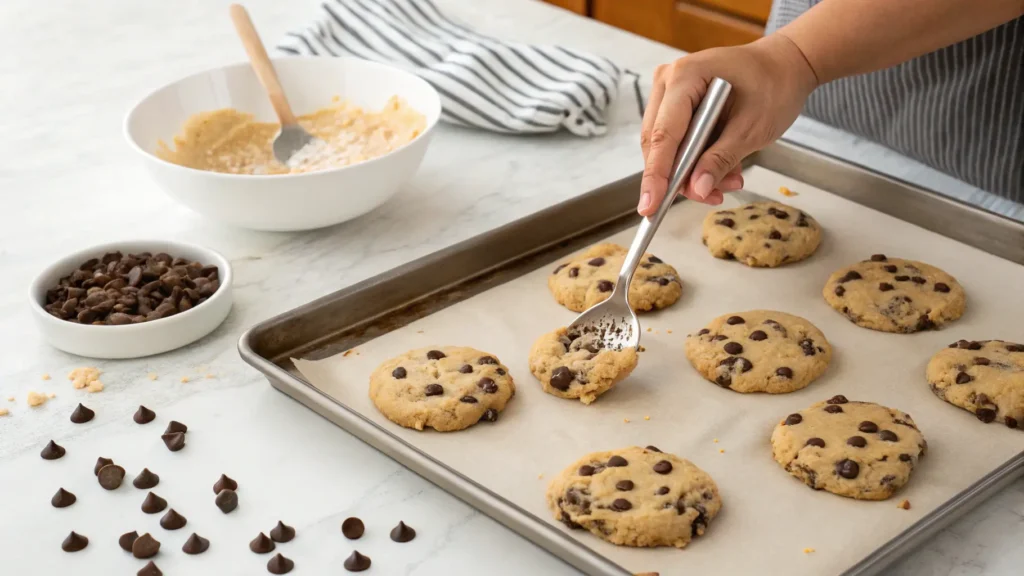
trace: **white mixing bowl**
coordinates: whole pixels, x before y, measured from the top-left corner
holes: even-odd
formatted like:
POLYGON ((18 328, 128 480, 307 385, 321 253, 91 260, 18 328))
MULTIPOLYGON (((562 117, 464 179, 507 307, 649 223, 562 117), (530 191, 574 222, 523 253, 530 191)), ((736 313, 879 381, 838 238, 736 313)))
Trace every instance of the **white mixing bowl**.
POLYGON ((426 130, 411 142, 383 156, 344 167, 309 173, 278 175, 235 175, 187 168, 159 159, 154 153, 160 140, 170 144, 192 114, 229 107, 254 114, 259 121, 277 121, 264 91, 248 63, 232 65, 192 75, 160 89, 143 99, 128 114, 123 125, 126 138, 142 159, 153 178, 165 192, 189 208, 212 219, 244 228, 273 231, 288 231, 313 229, 340 223, 365 214, 388 200, 418 169, 441 111, 440 99, 433 87, 419 77, 394 67, 353 58, 311 58, 289 57, 272 60, 294 111, 300 115, 328 106, 335 95, 369 110, 380 110, 391 97, 397 95, 426 117, 426 130))

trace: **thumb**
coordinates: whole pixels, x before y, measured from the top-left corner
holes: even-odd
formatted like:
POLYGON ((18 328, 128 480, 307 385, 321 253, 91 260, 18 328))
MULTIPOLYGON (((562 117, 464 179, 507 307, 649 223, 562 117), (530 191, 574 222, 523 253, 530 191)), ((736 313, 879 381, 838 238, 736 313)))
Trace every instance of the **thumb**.
POLYGON ((741 160, 755 150, 744 142, 744 138, 739 134, 740 130, 730 130, 727 125, 720 138, 707 149, 700 157, 690 177, 686 196, 701 200, 707 199, 723 179, 735 168, 740 165, 741 160))

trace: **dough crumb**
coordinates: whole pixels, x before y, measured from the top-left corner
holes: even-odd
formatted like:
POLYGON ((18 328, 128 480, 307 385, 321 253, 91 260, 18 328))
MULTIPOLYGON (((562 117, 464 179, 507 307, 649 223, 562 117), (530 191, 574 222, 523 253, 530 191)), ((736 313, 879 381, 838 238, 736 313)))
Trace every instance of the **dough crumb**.
POLYGON ((0 417, 7 416, 10 414, 9 410, 5 408, 0 408, 0 417))
POLYGON ((804 548, 803 551, 804 554, 810 554, 815 552, 815 549, 813 548, 804 548))
POLYGON ((784 186, 783 186, 779 188, 779 193, 783 195, 788 197, 792 197, 798 195, 797 193, 784 186))
POLYGON ((15 401, 15 397, 14 396, 11 396, 7 397, 7 399, 9 402, 13 402, 15 401))
POLYGON ((187 383, 190 381, 188 377, 187 376, 183 376, 180 380, 181 383, 187 383))
POLYGON ((90 393, 95 393, 100 392, 104 390, 104 384, 99 380, 95 380, 91 382, 86 386, 86 391, 90 393))
POLYGON ((666 330, 667 335, 668 334, 672 334, 674 332, 671 330, 666 330))
POLYGON ((911 507, 910 501, 905 499, 896 506, 899 508, 905 510, 909 510, 911 507))
POLYGON ((718 443, 720 441, 716 438, 714 439, 713 440, 714 443, 718 443))
POLYGON ((46 381, 51 379, 51 377, 48 373, 44 373, 41 377, 42 380, 46 381))
POLYGON ((27 395, 27 402, 30 407, 37 407, 43 405, 47 401, 47 397, 34 391, 30 391, 27 395))
POLYGON ((650 416, 644 416, 644 420, 647 421, 651 420, 650 419, 650 416))
MULTIPOLYGON (((69 373, 68 378, 72 383, 75 389, 81 389, 86 388, 93 382, 98 381, 101 372, 96 367, 82 367, 75 369, 69 373)), ((100 386, 100 390, 102 390, 102 383, 100 386)))
POLYGON ((719 449, 719 453, 725 454, 725 450, 723 449, 719 449))
POLYGON ((47 398, 52 399, 56 397, 56 394, 52 392, 51 392, 47 394, 47 398))
POLYGON ((354 349, 348 349, 350 350, 346 350, 342 355, 343 357, 347 357, 348 356, 354 352, 354 349))
POLYGON ((631 421, 627 418, 624 418, 623 421, 628 424, 631 421))
POLYGON ((544 475, 543 473, 539 473, 537 477, 537 479, 542 479, 544 475))
POLYGON ((422 334, 425 332, 423 330, 417 330, 417 332, 415 333, 422 334))
POLYGON ((642 352, 646 351, 646 348, 642 346, 638 346, 638 352, 642 352))

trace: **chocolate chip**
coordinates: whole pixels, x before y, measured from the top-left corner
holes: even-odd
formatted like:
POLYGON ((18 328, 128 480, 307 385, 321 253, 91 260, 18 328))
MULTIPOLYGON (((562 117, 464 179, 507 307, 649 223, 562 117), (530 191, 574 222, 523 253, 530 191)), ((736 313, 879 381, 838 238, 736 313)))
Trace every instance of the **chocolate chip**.
POLYGON ((973 359, 973 364, 976 365, 980 365, 985 366, 990 365, 991 362, 989 358, 983 357, 977 357, 973 359))
POLYGON ((893 265, 887 265, 882 268, 887 272, 895 274, 898 270, 897 266, 893 265))
POLYGON ((583 476, 592 476, 595 472, 595 467, 588 465, 582 465, 578 470, 578 475, 583 476))
POLYGON ((726 340, 727 336, 719 334, 720 335, 715 335, 712 339, 712 341, 717 341, 726 340))
POLYGON ((726 321, 727 324, 732 325, 736 325, 745 323, 745 321, 742 317, 738 316, 730 316, 726 321))
POLYGON ((711 331, 705 328, 698 331, 697 334, 698 336, 703 335, 709 334, 710 332, 711 331))
POLYGON ((628 465, 628 461, 623 457, 618 455, 613 455, 608 461, 607 465, 610 467, 624 467, 628 465))
POLYGON ((478 380, 477 386, 481 389, 486 393, 491 394, 498 392, 498 387, 494 380, 490 378, 485 377, 478 380))
POLYGON ((824 412, 835 414, 844 412, 843 411, 842 407, 838 405, 829 405, 824 408, 824 412))
POLYGON ((756 220, 760 218, 760 215, 755 214, 748 216, 749 220, 756 220))
POLYGON ((632 504, 627 500, 622 498, 618 498, 613 501, 610 507, 613 510, 622 512, 623 511, 627 511, 632 508, 632 504))
POLYGON ((64 456, 66 452, 65 448, 57 444, 51 440, 40 453, 41 458, 48 460, 55 460, 64 456))
POLYGON ((70 416, 70 420, 72 423, 79 424, 85 423, 90 421, 95 417, 95 412, 92 410, 79 403, 70 416))
POLYGON ((654 464, 653 469, 656 473, 664 475, 670 473, 673 469, 672 463, 666 460, 662 460, 654 464))
POLYGON ((828 404, 844 404, 848 403, 848 399, 842 395, 836 395, 825 402, 828 404))
POLYGON ((200 536, 193 532, 182 546, 182 551, 187 554, 192 555, 200 554, 209 549, 209 540, 200 536))
POLYGON ((367 570, 371 565, 371 559, 357 551, 353 551, 351 555, 344 561, 344 565, 345 569, 351 572, 359 572, 367 570))
POLYGON ((937 326, 934 321, 924 314, 923 316, 919 317, 916 323, 915 328, 917 330, 927 330, 936 328, 937 326))
POLYGON ((142 559, 150 558, 156 555, 161 547, 161 543, 154 538, 149 533, 145 533, 132 541, 131 547, 130 551, 135 558, 142 559))
POLYGON ((136 573, 136 576, 163 576, 162 572, 153 561, 150 561, 141 569, 136 573))
POLYGON ((424 390, 425 396, 435 396, 442 395, 444 390, 441 385, 436 383, 432 383, 427 385, 424 390))
POLYGON ((853 461, 848 459, 844 459, 836 463, 835 469, 837 474, 847 479, 855 479, 859 474, 859 465, 853 461))
POLYGON ((879 434, 879 438, 884 441, 891 442, 897 442, 899 438, 894 432, 887 430, 882 430, 879 434))
POLYGON ((236 509, 238 505, 238 498, 237 493, 233 490, 225 488, 218 493, 215 498, 215 505, 225 514, 229 513, 236 509))
POLYGON ((910 277, 906 275, 898 275, 894 277, 895 282, 896 281, 906 281, 910 280, 910 277))
POLYGON ((167 506, 166 500, 160 497, 153 492, 149 492, 141 506, 142 511, 147 514, 154 514, 163 511, 167 506))
POLYGON ((497 368, 495 371, 498 375, 502 376, 506 375, 506 371, 505 370, 501 368, 497 368))
POLYGON ((651 264, 652 263, 658 264, 663 263, 663 260, 653 255, 649 255, 651 256, 648 256, 648 260, 651 264))
POLYGON ((273 541, 262 532, 249 543, 249 547, 251 551, 257 554, 265 554, 274 550, 276 546, 273 541))
POLYGON ((472 373, 473 369, 471 365, 469 364, 465 364, 459 368, 459 372, 465 374, 472 373))
POLYGON ((887 257, 883 254, 875 254, 870 257, 871 261, 878 262, 882 262, 887 261, 887 257))
POLYGON ((561 391, 567 391, 575 376, 571 370, 564 366, 560 366, 553 369, 549 381, 550 385, 554 388, 561 391))
POLYGON ((184 527, 187 523, 187 519, 178 513, 172 508, 160 519, 160 526, 167 530, 176 530, 184 527))
POLYGON ((407 371, 404 367, 399 367, 395 368, 392 372, 392 377, 396 379, 405 379, 407 376, 407 371))
POLYGON ((966 349, 971 350, 978 350, 982 349, 983 345, 981 342, 976 341, 972 341, 967 343, 966 349))
POLYGON ((956 376, 955 380, 957 384, 966 384, 972 381, 974 378, 965 372, 961 371, 956 376))
POLYGON ((799 342, 799 344, 801 347, 802 351, 805 356, 815 356, 816 352, 813 340, 809 339, 804 339, 799 342))
POLYGON ((1024 352, 1024 345, 1020 344, 1006 344, 1005 349, 1009 352, 1024 352))
POLYGON ((739 354, 743 352, 743 347, 740 343, 730 341, 724 345, 724 349, 726 353, 734 355, 739 354))
POLYGON ((791 379, 793 376, 793 370, 788 367, 780 367, 775 372, 777 376, 791 379))
POLYGON ((866 439, 861 436, 853 436, 847 439, 847 444, 854 447, 861 448, 865 447, 867 443, 866 439))
POLYGON ((99 484, 106 490, 114 490, 120 487, 125 476, 125 469, 115 464, 110 464, 101 468, 97 476, 99 484))
POLYGON ((278 575, 282 575, 290 572, 294 567, 294 562, 281 554, 279 552, 269 560, 267 564, 267 569, 271 574, 278 575))
POLYGON ((834 294, 837 296, 842 297, 845 293, 845 288, 838 284, 834 290, 834 294))
POLYGON ((561 264, 556 267, 552 273, 552 274, 556 274, 563 269, 569 265, 567 264, 561 264))
POLYGON ((284 524, 280 520, 275 527, 269 532, 270 536, 275 542, 284 543, 291 541, 295 536, 296 532, 294 528, 284 524))
POLYGON ((414 529, 408 526, 401 520, 390 532, 390 539, 401 544, 415 539, 416 533, 414 529))
POLYGON ((94 475, 98 476, 100 471, 103 467, 113 463, 114 462, 110 459, 102 457, 99 457, 94 467, 94 475))
POLYGON ((714 221, 716 225, 721 225, 729 228, 733 228, 735 224, 734 220, 730 218, 725 218, 714 221))
POLYGON ((786 219, 790 216, 788 213, 782 210, 776 209, 773 207, 768 209, 768 213, 780 219, 786 219))
POLYGON ((179 451, 185 447, 185 434, 181 432, 164 433, 161 438, 169 451, 174 452, 179 451))
POLYGON ((64 508, 70 506, 75 503, 77 499, 75 495, 61 487, 54 495, 51 499, 51 505, 56 508, 64 508))
POLYGON ((460 402, 470 404, 474 404, 478 403, 478 401, 475 397, 470 395, 467 395, 460 398, 460 402))
POLYGON ((498 418, 498 411, 492 408, 486 410, 481 417, 479 421, 496 422, 498 418))
POLYGON ((438 350, 429 350, 426 355, 427 359, 432 360, 437 360, 445 358, 446 356, 444 353, 438 350))
POLYGON ((882 282, 878 284, 878 289, 883 292, 890 291, 894 289, 894 286, 891 284, 886 282, 882 282))
POLYGON ((73 531, 63 540, 61 548, 66 552, 75 552, 80 551, 87 547, 89 542, 88 538, 73 531))
POLYGON ((854 280, 858 280, 862 278, 861 274, 854 270, 850 270, 842 277, 837 281, 842 283, 854 280))
POLYGON ((824 448, 826 444, 824 440, 820 438, 816 437, 811 437, 813 438, 808 439, 805 445, 808 446, 813 446, 821 448, 824 448))
POLYGON ((874 433, 878 431, 878 426, 874 422, 868 421, 863 421, 858 425, 858 430, 864 433, 874 433))
POLYGON ((578 267, 574 267, 569 269, 568 274, 569 277, 577 277, 578 275, 579 269, 578 267))
POLYGON ((118 540, 118 545, 125 551, 131 553, 133 544, 139 537, 138 533, 135 531, 131 531, 120 536, 118 540))
POLYGON ((140 405, 133 417, 133 420, 138 424, 146 424, 153 421, 157 415, 153 411, 144 406, 140 405))
POLYGON ((656 447, 652 445, 649 445, 645 447, 646 450, 655 452, 659 453, 663 452, 661 450, 656 447))
POLYGON ((634 487, 634 483, 630 480, 622 480, 616 483, 616 489, 620 491, 631 491, 634 487))
POLYGON ((1007 415, 1004 418, 1004 422, 1007 427, 1013 429, 1017 428, 1018 424, 1017 419, 1007 415))
POLYGON ((599 291, 604 292, 611 292, 614 288, 614 284, 607 280, 599 280, 596 285, 599 291))
POLYGON ((946 284, 941 282, 937 282, 934 286, 934 292, 946 293, 950 293, 950 287, 946 284))
POLYGON ((223 473, 213 486, 213 490, 215 494, 218 494, 225 489, 230 490, 237 491, 238 487, 238 482, 225 475, 223 473))
POLYGON ((363 522, 357 517, 350 517, 343 521, 341 527, 341 531, 345 537, 351 540, 359 539, 365 533, 365 527, 363 522))
POLYGON ((767 334, 763 331, 759 330, 755 330, 748 336, 750 340, 757 341, 762 341, 767 339, 767 334))
POLYGON ((785 425, 794 425, 798 424, 802 422, 802 415, 795 413, 788 416, 785 421, 785 425))
POLYGON ((778 240, 782 238, 782 237, 781 233, 776 230, 772 230, 769 234, 768 238, 774 240, 778 240))
POLYGON ((981 421, 985 423, 989 423, 995 420, 996 416, 996 410, 991 409, 987 408, 978 408, 975 413, 977 418, 981 421))
POLYGON ((657 494, 658 495, 665 495, 669 493, 670 491, 669 487, 665 486, 663 486, 658 489, 657 494))
POLYGON ((916 284, 924 284, 927 282, 926 281, 923 277, 915 276, 911 278, 911 281, 916 284))
POLYGON ((899 460, 903 462, 909 462, 912 460, 912 456, 909 454, 903 453, 899 455, 899 460))
POLYGON ((172 420, 169 423, 164 432, 164 434, 177 433, 187 433, 188 427, 182 423, 177 421, 172 420))
POLYGON ((482 356, 478 361, 478 365, 495 365, 500 364, 496 358, 489 356, 482 356))

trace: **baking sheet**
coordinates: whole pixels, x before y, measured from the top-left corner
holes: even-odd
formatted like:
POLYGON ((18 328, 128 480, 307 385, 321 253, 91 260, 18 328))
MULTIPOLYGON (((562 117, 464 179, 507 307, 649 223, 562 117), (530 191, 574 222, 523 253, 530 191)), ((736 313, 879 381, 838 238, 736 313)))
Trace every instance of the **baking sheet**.
MULTIPOLYGON (((701 571, 728 574, 837 574, 847 569, 1024 448, 1024 435, 999 425, 981 425, 972 415, 934 398, 923 378, 925 363, 939 349, 960 338, 1024 340, 1014 318, 1024 317, 1024 300, 1010 297, 1024 282, 1024 268, 757 166, 744 171, 748 189, 810 212, 826 229, 822 245, 811 259, 778 269, 755 269, 711 257, 700 241, 700 224, 709 207, 684 201, 670 212, 649 250, 676 267, 684 283, 684 297, 669 309, 641 317, 644 351, 633 375, 590 406, 546 395, 527 369, 527 354, 535 337, 569 323, 576 315, 555 303, 545 283, 552 264, 360 345, 354 352, 317 361, 295 360, 295 365, 311 384, 434 458, 568 534, 600 554, 633 572, 656 571, 663 576, 701 571), (724 507, 705 535, 684 550, 618 548, 582 531, 570 531, 554 520, 543 499, 547 484, 562 468, 589 452, 647 443, 689 459, 712 475, 721 490, 724 507), (841 392, 851 399, 877 402, 912 413, 930 446, 908 486, 887 502, 861 502, 811 490, 782 470, 771 457, 769 434, 780 417, 841 392), (483 423, 458 433, 416 432, 393 425, 378 413, 367 396, 368 376, 381 361, 410 349, 435 345, 468 345, 497 355, 516 379, 517 395, 494 425, 483 423), (740 395, 701 379, 682 354, 685 336, 718 315, 759 308, 774 309, 807 317, 825 333, 834 347, 833 363, 823 377, 805 389, 786 395, 740 395), (966 315, 942 331, 902 336, 871 331, 853 325, 824 302, 820 290, 831 271, 879 252, 929 262, 956 276, 968 292, 966 315), (791 199, 777 195, 781 185, 800 193, 791 199), (909 512, 895 507, 904 497, 912 503, 909 512)), ((632 239, 632 228, 609 238, 625 246, 632 239)))

